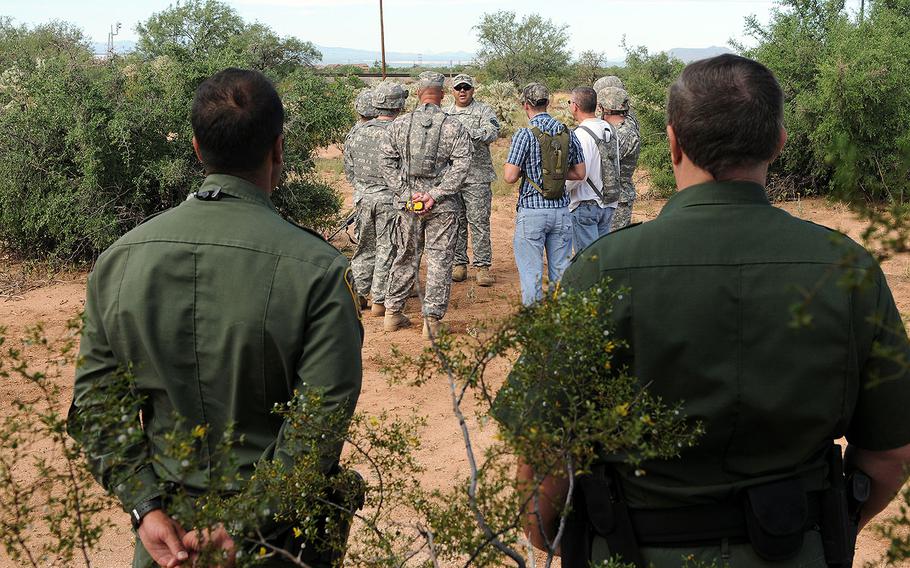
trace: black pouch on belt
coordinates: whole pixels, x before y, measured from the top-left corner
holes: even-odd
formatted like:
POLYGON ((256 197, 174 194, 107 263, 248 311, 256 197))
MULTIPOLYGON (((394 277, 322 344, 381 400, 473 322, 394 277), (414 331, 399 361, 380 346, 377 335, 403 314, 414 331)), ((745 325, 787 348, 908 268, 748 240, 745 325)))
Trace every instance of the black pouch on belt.
POLYGON ((808 499, 799 479, 788 479, 746 489, 744 506, 747 531, 754 550, 763 559, 773 562, 783 561, 795 557, 801 549, 809 515, 808 499))

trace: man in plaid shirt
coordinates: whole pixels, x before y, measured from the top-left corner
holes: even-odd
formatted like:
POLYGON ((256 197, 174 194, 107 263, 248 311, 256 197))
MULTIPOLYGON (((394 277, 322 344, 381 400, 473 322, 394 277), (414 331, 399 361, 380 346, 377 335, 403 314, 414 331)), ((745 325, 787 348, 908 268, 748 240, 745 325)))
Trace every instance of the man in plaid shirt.
MULTIPOLYGON (((546 251, 549 281, 551 285, 558 282, 569 263, 573 236, 573 220, 568 207, 571 202, 567 191, 558 199, 546 199, 529 181, 533 181, 538 187, 543 185, 542 164, 540 146, 529 128, 521 128, 513 136, 504 169, 504 180, 511 184, 521 179, 513 244, 516 263, 519 272, 523 305, 530 305, 542 298, 543 255, 546 251)), ((522 90, 522 104, 529 119, 529 126, 550 134, 557 134, 567 127, 552 117, 546 112, 549 101, 549 91, 541 83, 531 83, 522 90)), ((586 173, 581 146, 574 133, 570 132, 567 180, 584 180, 586 173)))

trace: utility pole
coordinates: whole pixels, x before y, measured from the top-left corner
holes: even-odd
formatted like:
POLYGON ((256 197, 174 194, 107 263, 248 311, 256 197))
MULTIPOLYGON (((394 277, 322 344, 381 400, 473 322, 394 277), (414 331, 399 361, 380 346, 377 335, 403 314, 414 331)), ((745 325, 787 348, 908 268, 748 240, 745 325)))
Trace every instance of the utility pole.
POLYGON ((383 80, 386 79, 386 58, 385 54, 384 33, 383 6, 383 0, 379 0, 380 16, 381 45, 382 71, 382 76, 383 80))
POLYGON ((114 53, 114 36, 118 35, 121 28, 121 22, 116 22, 116 24, 111 26, 110 31, 108 35, 108 43, 107 50, 109 58, 113 57, 114 53))

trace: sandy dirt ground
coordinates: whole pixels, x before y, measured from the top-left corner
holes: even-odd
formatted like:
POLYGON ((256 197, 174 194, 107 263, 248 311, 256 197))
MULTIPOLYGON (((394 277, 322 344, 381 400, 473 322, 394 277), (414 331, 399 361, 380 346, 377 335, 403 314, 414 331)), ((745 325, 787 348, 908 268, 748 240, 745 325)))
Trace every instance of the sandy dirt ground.
MULTIPOLYGON (((426 417, 429 423, 423 432, 423 448, 419 457, 427 470, 420 481, 430 487, 443 487, 467 472, 467 464, 457 424, 452 414, 447 384, 441 381, 418 389, 405 386, 390 386, 378 370, 381 360, 388 355, 390 344, 394 343, 415 354, 424 346, 419 325, 394 333, 383 332, 381 318, 373 318, 365 311, 364 380, 359 410, 369 413, 388 410, 400 413, 416 413, 426 417)), ((515 196, 496 196, 493 207, 492 235, 494 255, 493 272, 498 281, 491 289, 475 286, 473 279, 453 285, 451 306, 446 321, 455 332, 464 333, 489 317, 507 313, 520 300, 519 283, 512 253, 515 196)), ((0 291, 0 325, 5 326, 8 338, 18 337, 29 326, 42 322, 51 338, 61 336, 69 319, 79 313, 84 303, 85 273, 58 276, 36 289, 17 291, 15 286, 0 291)), ((127 515, 111 510, 110 515, 118 526, 104 535, 100 546, 95 552, 93 565, 102 568, 129 566, 132 542, 127 515)), ((833 206, 821 200, 804 200, 799 203, 784 203, 783 208, 798 216, 845 231, 858 239, 863 226, 844 207, 833 206)), ((904 254, 887 261, 884 268, 900 309, 905 314, 910 313, 910 255, 904 254)), ((884 543, 867 530, 860 537, 856 566, 877 559, 884 550, 884 543)), ((9 412, 11 398, 29 387, 21 381, 2 381, 0 385, 0 412, 9 412)), ((634 221, 647 221, 658 214, 664 202, 645 197, 637 204, 634 221)), ((63 389, 59 410, 65 411, 71 394, 72 368, 57 379, 63 389)), ((482 428, 472 421, 477 443, 482 446, 492 439, 493 427, 482 428)), ((414 319, 419 318, 419 306, 413 299, 405 311, 414 319)), ((17 566, 0 551, 0 568, 17 566)), ((48 355, 33 347, 28 353, 39 359, 48 355)), ((335 243, 343 249, 349 242, 342 234, 335 243)), ((0 265, 0 273, 15 273, 15 267, 0 265)), ((346 187, 339 174, 328 174, 340 186, 346 187)), ((892 503, 887 513, 898 513, 897 503, 892 503)), ((338 153, 328 152, 323 157, 332 159, 338 153)))

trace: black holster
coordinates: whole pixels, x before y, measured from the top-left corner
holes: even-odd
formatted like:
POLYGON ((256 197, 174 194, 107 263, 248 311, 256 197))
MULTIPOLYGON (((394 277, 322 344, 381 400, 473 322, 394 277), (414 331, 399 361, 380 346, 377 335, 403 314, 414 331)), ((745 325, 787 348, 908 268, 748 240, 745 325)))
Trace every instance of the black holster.
POLYGON ((858 530, 859 518, 862 506, 869 497, 870 478, 858 469, 845 477, 843 456, 839 445, 833 444, 828 453, 828 460, 829 471, 828 475, 829 487, 824 493, 820 527, 824 548, 826 563, 833 568, 847 568, 852 567, 858 530))
POLYGON ((641 568, 645 566, 638 544, 628 507, 623 497, 619 483, 612 476, 605 465, 596 465, 590 474, 583 475, 576 478, 571 510, 567 520, 561 547, 562 567, 567 568, 589 568, 591 562, 592 544, 596 535, 605 538, 611 557, 641 568))

